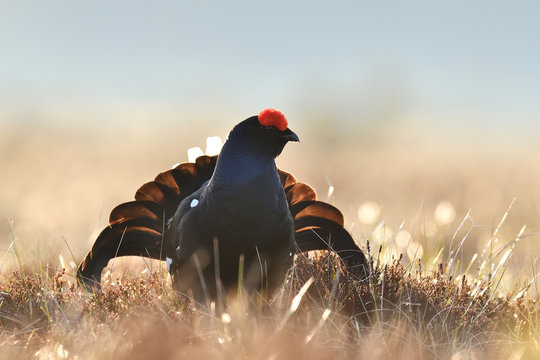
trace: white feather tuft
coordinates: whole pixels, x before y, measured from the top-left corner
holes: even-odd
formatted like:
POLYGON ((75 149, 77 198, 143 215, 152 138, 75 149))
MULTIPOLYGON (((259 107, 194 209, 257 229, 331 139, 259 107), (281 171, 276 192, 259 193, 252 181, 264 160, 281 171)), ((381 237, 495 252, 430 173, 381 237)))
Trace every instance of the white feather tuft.
POLYGON ((207 137, 206 146, 206 150, 205 154, 209 156, 218 155, 220 152, 223 144, 222 139, 218 136, 213 136, 211 137, 207 137))
POLYGON ((204 154, 201 148, 199 147, 193 147, 188 149, 188 161, 191 162, 196 162, 194 161, 198 158, 197 157, 204 155, 204 154))

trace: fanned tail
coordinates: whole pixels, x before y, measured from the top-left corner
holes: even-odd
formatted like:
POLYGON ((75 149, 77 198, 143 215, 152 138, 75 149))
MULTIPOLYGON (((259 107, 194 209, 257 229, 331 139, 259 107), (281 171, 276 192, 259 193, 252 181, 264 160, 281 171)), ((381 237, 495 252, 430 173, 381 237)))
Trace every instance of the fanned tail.
POLYGON ((145 184, 138 189, 135 195, 135 201, 127 202, 119 205, 112 210, 109 220, 109 226, 102 231, 96 240, 92 248, 78 268, 77 277, 84 284, 91 287, 100 283, 102 270, 106 267, 110 259, 121 256, 141 256, 160 260, 164 260, 167 254, 171 251, 167 245, 163 243, 163 233, 167 220, 173 216, 181 201, 198 189, 210 178, 214 170, 217 156, 202 156, 197 158, 195 163, 183 163, 171 170, 161 173, 152 181, 145 184))
MULTIPOLYGON (((182 200, 197 190, 212 176, 218 156, 199 156, 194 163, 183 163, 171 170, 159 174, 154 180, 143 185, 137 190, 134 201, 123 203, 114 208, 110 214, 109 225, 99 235, 92 248, 78 268, 77 277, 84 284, 91 287, 100 283, 102 270, 106 267, 110 259, 121 256, 141 256, 165 261, 166 254, 174 254, 175 244, 164 243, 163 235, 167 220, 173 216, 182 200)), ((331 205, 317 200, 316 192, 308 185, 298 182, 292 174, 278 170, 281 182, 284 188, 295 225, 296 252, 303 252, 313 250, 330 250, 336 252, 344 261, 349 268, 363 268, 366 263, 365 257, 350 235, 344 228, 343 216, 339 210, 331 205)))

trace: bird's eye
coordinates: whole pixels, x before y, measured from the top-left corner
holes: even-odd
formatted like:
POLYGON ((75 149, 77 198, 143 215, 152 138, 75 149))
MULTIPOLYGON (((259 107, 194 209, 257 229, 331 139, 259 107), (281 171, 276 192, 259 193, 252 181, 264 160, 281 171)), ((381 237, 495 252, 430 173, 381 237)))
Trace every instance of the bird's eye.
POLYGON ((280 132, 276 127, 272 126, 264 126, 264 129, 269 132, 276 132, 276 133, 280 132))

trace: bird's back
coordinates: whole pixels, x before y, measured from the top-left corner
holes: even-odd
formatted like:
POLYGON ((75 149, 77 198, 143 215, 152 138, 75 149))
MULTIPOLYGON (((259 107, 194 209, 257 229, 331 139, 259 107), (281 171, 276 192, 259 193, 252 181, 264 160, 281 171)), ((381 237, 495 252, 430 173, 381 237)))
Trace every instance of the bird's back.
POLYGON ((179 290, 199 288, 201 294, 215 297, 220 289, 219 282, 226 288, 232 288, 240 282, 249 289, 266 288, 274 290, 283 279, 294 253, 312 250, 333 250, 342 258, 349 268, 361 277, 366 275, 366 259, 345 228, 342 213, 330 204, 318 201, 314 190, 291 175, 276 168, 274 160, 287 141, 298 141, 298 137, 288 129, 284 114, 264 110, 260 115, 245 120, 234 128, 219 157, 200 156, 194 163, 184 163, 158 175, 155 180, 145 184, 136 192, 134 201, 121 204, 112 210, 108 226, 101 233, 78 269, 77 276, 84 285, 99 285, 102 271, 110 259, 118 256, 135 255, 167 261, 174 279, 174 287, 179 290))

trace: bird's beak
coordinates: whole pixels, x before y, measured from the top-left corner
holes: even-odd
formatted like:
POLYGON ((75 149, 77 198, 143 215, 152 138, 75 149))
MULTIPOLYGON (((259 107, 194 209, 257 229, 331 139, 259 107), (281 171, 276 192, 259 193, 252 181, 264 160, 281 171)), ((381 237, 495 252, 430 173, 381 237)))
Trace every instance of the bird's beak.
POLYGON ((301 141, 299 139, 299 138, 294 132, 287 128, 283 133, 283 138, 288 141, 297 142, 301 141))

